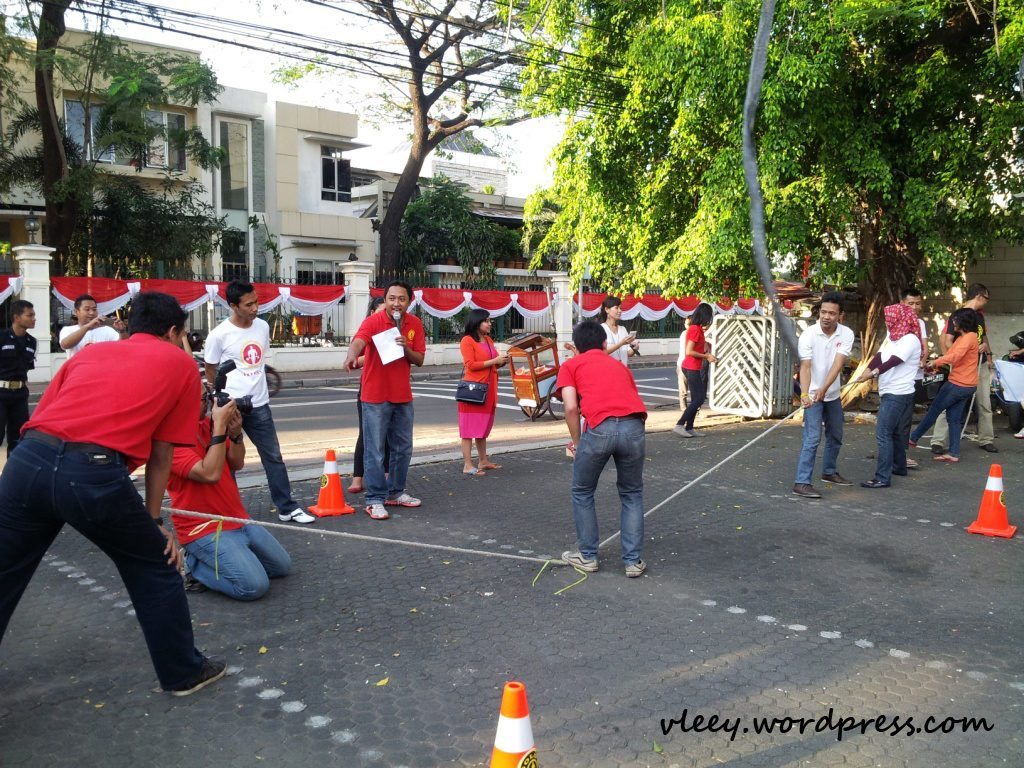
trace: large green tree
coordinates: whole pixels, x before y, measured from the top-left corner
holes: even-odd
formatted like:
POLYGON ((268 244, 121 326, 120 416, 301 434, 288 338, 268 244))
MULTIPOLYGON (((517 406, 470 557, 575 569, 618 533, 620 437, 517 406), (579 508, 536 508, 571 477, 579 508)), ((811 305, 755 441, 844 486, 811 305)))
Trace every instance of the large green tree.
MULTIPOLYGON (((59 272, 75 264, 73 250, 87 248, 86 263, 91 266, 90 233, 97 219, 110 221, 123 213, 104 209, 105 201, 132 202, 139 214, 154 210, 150 192, 112 168, 110 160, 128 162, 139 168, 151 164, 151 149, 158 144, 163 152, 181 152, 203 167, 216 165, 221 152, 208 142, 197 125, 181 127, 152 118, 167 104, 190 107, 213 101, 221 89, 211 68, 189 56, 136 50, 100 29, 79 45, 67 45, 65 19, 73 0, 46 0, 38 5, 26 4, 27 14, 15 21, 22 33, 34 37, 35 49, 23 48, 19 51, 33 80, 35 101, 10 120, 0 159, 0 189, 7 191, 18 186, 38 190, 45 202, 44 242, 56 249, 56 267, 59 272), (61 88, 74 93, 81 112, 81 124, 71 130, 63 118, 61 88)), ((188 211, 178 222, 182 227, 198 223, 200 231, 209 229, 210 221, 194 218, 202 210, 194 188, 185 181, 173 189, 163 212, 188 211)))
POLYGON ((467 280, 473 281, 475 274, 485 279, 493 278, 495 261, 520 258, 519 233, 484 219, 473 212, 472 202, 460 185, 442 176, 436 176, 425 188, 422 194, 407 206, 400 228, 400 268, 405 269, 422 269, 425 265, 440 263, 450 258, 455 259, 462 268, 467 280))
MULTIPOLYGON (((1024 2, 1003 0, 986 7, 966 0, 778 0, 756 133, 769 246, 779 272, 810 257, 812 283, 857 284, 868 301, 868 332, 879 327, 880 311, 909 283, 941 288, 956 281, 966 263, 986 255, 997 238, 1017 242, 1024 238, 1021 195, 1024 190, 1024 108, 1017 71, 1024 47, 1024 2)), ((604 78, 588 77, 578 69, 531 68, 525 81, 549 111, 567 111, 574 116, 559 150, 552 196, 563 206, 541 245, 541 253, 575 248, 574 270, 581 274, 587 263, 603 285, 637 292, 656 284, 673 294, 696 292, 706 297, 759 291, 751 251, 749 201, 742 174, 742 107, 760 6, 755 0, 560 0, 549 5, 542 34, 553 44, 570 47, 604 78)))

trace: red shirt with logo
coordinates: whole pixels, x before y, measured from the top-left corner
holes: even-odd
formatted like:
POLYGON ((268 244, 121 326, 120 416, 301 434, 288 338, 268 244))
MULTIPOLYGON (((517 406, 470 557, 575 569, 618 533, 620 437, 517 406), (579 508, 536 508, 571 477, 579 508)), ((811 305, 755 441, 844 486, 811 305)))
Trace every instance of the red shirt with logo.
POLYGON ((560 367, 556 382, 558 397, 563 386, 576 388, 582 413, 589 428, 596 427, 607 418, 639 415, 646 419, 647 414, 645 406, 639 395, 635 381, 629 369, 614 358, 606 354, 603 349, 593 349, 569 359, 560 367))
POLYGON ((692 355, 685 355, 685 347, 688 342, 693 342, 693 352, 702 354, 706 352, 705 334, 703 327, 697 324, 691 324, 687 329, 683 343, 684 345, 684 358, 681 366, 685 370, 697 371, 701 370, 703 359, 692 355))
POLYGON ((136 332, 128 340, 88 345, 62 366, 48 387, 23 431, 37 429, 67 441, 93 443, 122 453, 132 471, 149 459, 153 440, 179 445, 191 445, 195 440, 195 429, 200 415, 201 385, 195 361, 181 347, 150 334, 136 332))
MULTIPOLYGON (((243 519, 249 519, 227 461, 225 461, 219 480, 215 483, 203 483, 189 479, 189 473, 205 457, 212 434, 212 425, 210 419, 204 419, 193 433, 193 445, 174 449, 171 473, 168 481, 167 490, 174 508, 243 519)), ((216 532, 218 522, 180 515, 172 514, 171 518, 179 541, 183 545, 216 532)), ((244 526, 239 523, 223 522, 222 530, 237 530, 244 526)))
MULTIPOLYGON (((361 401, 369 403, 404 403, 413 401, 410 380, 411 364, 405 356, 387 364, 383 364, 372 338, 376 334, 394 328, 396 324, 387 311, 381 311, 371 315, 364 320, 354 338, 363 339, 366 343, 361 389, 361 401)), ((426 349, 424 329, 420 320, 409 314, 405 314, 402 322, 401 333, 409 348, 418 353, 425 353, 426 349)))

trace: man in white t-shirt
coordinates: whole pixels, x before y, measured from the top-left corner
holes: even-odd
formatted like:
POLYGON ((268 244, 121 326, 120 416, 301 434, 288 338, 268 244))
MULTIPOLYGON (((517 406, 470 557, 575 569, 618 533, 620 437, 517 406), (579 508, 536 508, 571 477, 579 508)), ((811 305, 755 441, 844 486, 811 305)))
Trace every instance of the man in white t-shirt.
POLYGON ((236 369, 227 375, 226 390, 233 400, 247 396, 252 398, 252 411, 243 415, 243 429, 258 450, 268 481, 268 486, 280 520, 311 524, 317 519, 303 510, 292 497, 289 480, 271 412, 265 370, 265 358, 270 346, 269 324, 257 317, 259 304, 254 287, 249 283, 236 280, 226 286, 226 297, 232 314, 211 331, 204 346, 205 376, 211 385, 215 382, 218 368, 223 362, 234 361, 236 369))
POLYGON ((84 294, 74 300, 74 313, 78 324, 61 329, 59 336, 59 345, 66 353, 68 359, 92 343, 116 341, 125 337, 126 327, 120 319, 111 320, 99 315, 97 303, 92 295, 84 294))
POLYGON ((890 487, 892 474, 906 476, 909 465, 906 454, 909 438, 910 418, 905 415, 913 410, 915 379, 922 353, 922 342, 918 317, 909 305, 902 303, 884 307, 884 313, 888 334, 879 351, 858 378, 859 383, 875 377, 879 380, 880 405, 876 421, 877 463, 874 479, 860 483, 862 487, 875 489, 890 487))
POLYGON ((843 411, 840 396, 840 375, 843 366, 851 354, 854 338, 852 330, 838 322, 842 309, 842 296, 836 292, 828 292, 822 298, 819 309, 819 321, 802 332, 799 341, 801 403, 804 409, 803 420, 803 440, 793 493, 804 498, 821 498, 820 494, 811 484, 816 458, 816 453, 824 426, 826 441, 823 462, 822 481, 838 485, 853 485, 837 471, 837 462, 843 436, 843 411))

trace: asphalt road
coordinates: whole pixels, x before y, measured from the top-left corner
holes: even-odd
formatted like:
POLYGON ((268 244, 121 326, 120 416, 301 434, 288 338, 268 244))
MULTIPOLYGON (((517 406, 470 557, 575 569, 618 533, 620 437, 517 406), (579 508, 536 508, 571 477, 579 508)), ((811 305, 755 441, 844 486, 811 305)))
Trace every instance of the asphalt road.
MULTIPOLYGON (((314 387, 284 390, 270 402, 283 453, 286 460, 320 457, 327 448, 351 450, 357 434, 358 424, 356 411, 357 383, 353 378, 353 386, 314 387)), ((458 379, 413 382, 416 440, 418 448, 456 440, 457 419, 454 392, 458 379)), ((677 385, 674 368, 636 369, 635 375, 640 393, 649 410, 678 409, 677 385)), ((508 376, 500 378, 496 429, 521 427, 520 435, 524 440, 552 419, 545 414, 534 425, 517 404, 508 376)), ((556 405, 556 413, 561 414, 561 409, 556 405)))

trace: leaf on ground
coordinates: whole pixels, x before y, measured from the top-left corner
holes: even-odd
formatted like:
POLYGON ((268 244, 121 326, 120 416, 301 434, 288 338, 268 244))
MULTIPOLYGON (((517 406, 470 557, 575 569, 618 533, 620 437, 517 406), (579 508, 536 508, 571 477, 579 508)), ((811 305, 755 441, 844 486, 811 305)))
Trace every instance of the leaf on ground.
POLYGON ((663 747, 656 741, 653 741, 653 745, 652 748, 654 752, 661 755, 664 751, 663 747))
POLYGON ((389 682, 390 677, 385 677, 376 683, 375 686, 379 687, 384 686, 386 686, 389 682))
POLYGON ((261 646, 259 649, 259 654, 267 654, 269 649, 265 646, 261 646))
POLYGON ((409 613, 418 613, 418 609, 417 608, 414 608, 410 609, 409 613))

